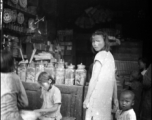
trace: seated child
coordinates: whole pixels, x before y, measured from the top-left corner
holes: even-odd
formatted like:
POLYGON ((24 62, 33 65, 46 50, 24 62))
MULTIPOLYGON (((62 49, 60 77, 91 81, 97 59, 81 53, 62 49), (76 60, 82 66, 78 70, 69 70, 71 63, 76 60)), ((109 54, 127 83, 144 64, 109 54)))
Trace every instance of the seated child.
POLYGON ((54 85, 55 82, 53 78, 46 72, 42 72, 42 74, 41 72, 38 78, 38 82, 42 88, 42 93, 41 97, 43 98, 43 104, 41 108, 42 109, 38 109, 34 111, 41 113, 39 114, 41 114, 40 120, 61 120, 62 116, 60 112, 61 102, 61 93, 59 89, 54 85))
POLYGON ((121 92, 120 97, 120 101, 119 102, 120 106, 120 110, 117 110, 115 116, 116 114, 116 120, 136 120, 136 115, 132 107, 134 104, 134 98, 135 96, 133 92, 129 90, 125 90, 121 92))
POLYGON ((141 82, 142 80, 142 76, 140 72, 141 71, 133 71, 131 75, 130 74, 130 78, 129 81, 125 82, 125 87, 127 87, 127 89, 132 90, 134 92, 135 96, 135 106, 134 104, 133 108, 135 111, 137 118, 141 117, 140 116, 140 106, 141 102, 142 92, 143 86, 141 82))

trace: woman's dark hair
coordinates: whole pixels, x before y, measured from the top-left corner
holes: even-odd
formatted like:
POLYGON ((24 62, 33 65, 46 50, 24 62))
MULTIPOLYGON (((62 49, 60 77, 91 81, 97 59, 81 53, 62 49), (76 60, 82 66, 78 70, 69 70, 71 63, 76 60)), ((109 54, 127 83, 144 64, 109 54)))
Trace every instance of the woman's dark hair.
POLYGON ((51 76, 49 73, 45 72, 41 72, 39 75, 38 80, 39 83, 41 84, 45 82, 48 82, 50 78, 52 81, 51 85, 52 84, 56 83, 55 82, 55 81, 51 76))
POLYGON ((0 72, 5 73, 13 72, 14 70, 14 59, 12 53, 6 50, 1 50, 1 54, 0 52, 1 56, 1 67, 0 72))
MULTIPOLYGON (((103 49, 101 50, 109 51, 110 49, 109 41, 108 36, 108 34, 107 33, 100 30, 98 30, 94 32, 91 37, 91 43, 92 41, 92 37, 96 35, 98 35, 102 36, 105 43, 105 45, 103 49)), ((92 52, 95 53, 96 53, 96 52, 92 46, 92 52)))
POLYGON ((148 68, 150 64, 150 60, 148 58, 144 57, 140 57, 138 60, 138 64, 140 60, 142 62, 145 64, 146 70, 148 68))

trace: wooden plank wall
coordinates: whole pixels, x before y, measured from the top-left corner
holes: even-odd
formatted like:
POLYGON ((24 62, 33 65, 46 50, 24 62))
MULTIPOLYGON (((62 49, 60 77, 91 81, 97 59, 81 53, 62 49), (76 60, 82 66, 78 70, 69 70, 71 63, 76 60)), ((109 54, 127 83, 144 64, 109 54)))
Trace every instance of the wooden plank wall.
POLYGON ((142 41, 123 41, 120 46, 116 46, 112 47, 112 53, 114 56, 115 60, 128 61, 137 61, 139 57, 143 56, 142 55, 143 45, 142 41))

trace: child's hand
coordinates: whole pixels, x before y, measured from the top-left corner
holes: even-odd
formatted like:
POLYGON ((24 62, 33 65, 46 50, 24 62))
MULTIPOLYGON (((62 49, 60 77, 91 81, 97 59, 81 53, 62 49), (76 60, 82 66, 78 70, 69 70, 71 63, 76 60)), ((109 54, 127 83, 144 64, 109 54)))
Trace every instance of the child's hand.
POLYGON ((40 112, 40 109, 36 109, 33 111, 37 112, 40 112))
POLYGON ((36 109, 33 111, 37 113, 41 115, 39 116, 42 116, 46 114, 47 113, 40 110, 42 109, 36 109))
POLYGON ((85 109, 89 108, 88 107, 89 100, 87 98, 83 103, 83 108, 85 109))
POLYGON ((111 111, 112 113, 116 113, 116 109, 112 109, 111 111))
POLYGON ((40 110, 42 109, 36 109, 33 111, 42 115, 44 113, 40 110))
POLYGON ((114 105, 113 106, 112 113, 117 113, 115 112, 119 109, 119 105, 118 100, 114 100, 114 105))

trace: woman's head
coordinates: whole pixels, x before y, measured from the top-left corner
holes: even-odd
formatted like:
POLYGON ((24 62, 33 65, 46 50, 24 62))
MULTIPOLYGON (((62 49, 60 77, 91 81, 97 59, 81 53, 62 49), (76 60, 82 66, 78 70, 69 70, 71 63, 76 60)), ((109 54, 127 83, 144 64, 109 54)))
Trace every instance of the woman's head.
POLYGON ((91 37, 92 47, 93 52, 98 52, 103 50, 108 51, 110 50, 110 46, 108 40, 108 34, 99 30, 98 30, 94 32, 91 37))
POLYGON ((13 72, 14 70, 14 59, 11 52, 10 52, 6 50, 1 50, 1 71, 0 72, 4 73, 13 72))
POLYGON ((42 87, 46 90, 48 90, 51 86, 51 85, 55 83, 55 80, 50 76, 51 75, 46 72, 42 72, 39 74, 38 81, 38 82, 41 86, 42 87))
POLYGON ((138 62, 140 70, 144 70, 148 68, 150 64, 150 61, 146 58, 142 57, 138 59, 138 62))

